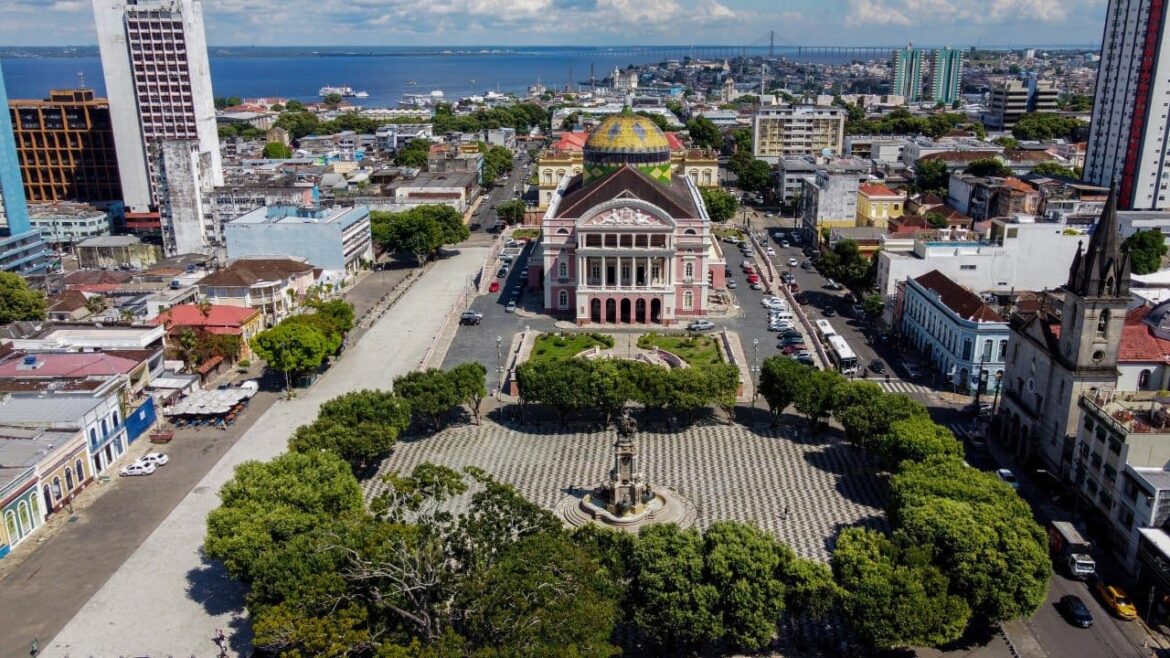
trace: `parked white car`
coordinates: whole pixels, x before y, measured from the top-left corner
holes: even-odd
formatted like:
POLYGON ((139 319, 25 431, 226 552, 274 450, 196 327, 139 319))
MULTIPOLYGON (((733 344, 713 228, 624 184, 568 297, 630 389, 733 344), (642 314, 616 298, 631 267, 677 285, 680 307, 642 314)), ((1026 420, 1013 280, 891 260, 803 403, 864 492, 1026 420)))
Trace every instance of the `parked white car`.
POLYGON ((157 452, 152 453, 148 453, 144 455, 137 460, 137 463, 148 463, 158 467, 165 465, 169 462, 169 457, 165 454, 157 452))
POLYGON ((149 475, 155 472, 156 468, 153 464, 147 463, 142 463, 137 461, 121 469, 120 474, 122 476, 144 476, 149 475))

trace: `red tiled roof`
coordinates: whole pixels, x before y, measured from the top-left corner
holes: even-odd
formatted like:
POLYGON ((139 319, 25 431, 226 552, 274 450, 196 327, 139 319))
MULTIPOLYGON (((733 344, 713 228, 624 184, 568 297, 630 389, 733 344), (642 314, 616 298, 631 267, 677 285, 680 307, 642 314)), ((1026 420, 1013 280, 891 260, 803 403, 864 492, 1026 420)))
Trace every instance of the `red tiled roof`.
POLYGON ((1170 341, 1159 338, 1153 333, 1153 329, 1144 320, 1151 309, 1143 305, 1128 312, 1124 322, 1118 358, 1118 362, 1163 362, 1170 363, 1170 341))
POLYGON ((559 150, 578 151, 583 150, 584 145, 588 138, 589 133, 585 131, 565 131, 560 134, 560 139, 552 145, 552 150, 559 150))
POLYGON ((1035 188, 1023 181, 1017 178, 1012 177, 1004 178, 1003 186, 1008 187, 1026 193, 1036 193, 1037 191, 1035 188))
POLYGON ((686 146, 676 133, 670 132, 664 132, 665 136, 669 144, 670 149, 672 152, 686 150, 686 146))
POLYGON ((975 321, 984 322, 1004 321, 1002 317, 989 306, 977 295, 958 284, 937 270, 933 270, 919 277, 914 280, 924 288, 937 292, 942 303, 962 318, 975 321))
POLYGON ((866 183, 859 185, 859 192, 869 197, 875 197, 879 196, 886 197, 896 197, 901 198, 902 194, 880 183, 866 183))
POLYGON ((161 313, 150 322, 156 325, 163 325, 169 328, 176 326, 185 327, 201 327, 210 329, 218 327, 239 329, 261 313, 258 309, 225 305, 210 305, 206 318, 199 306, 194 304, 183 304, 174 306, 161 313))

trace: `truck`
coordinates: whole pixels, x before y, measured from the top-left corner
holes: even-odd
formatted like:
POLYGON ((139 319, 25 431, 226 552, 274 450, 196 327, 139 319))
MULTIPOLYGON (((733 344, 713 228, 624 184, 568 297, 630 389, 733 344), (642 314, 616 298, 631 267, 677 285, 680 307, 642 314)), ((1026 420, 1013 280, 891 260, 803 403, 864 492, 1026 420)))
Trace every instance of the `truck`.
POLYGON ((1095 575, 1096 565, 1090 554, 1092 548, 1090 543, 1081 536, 1071 522, 1056 521, 1051 523, 1048 530, 1050 551, 1058 566, 1062 566, 1069 577, 1080 580, 1085 580, 1095 575))

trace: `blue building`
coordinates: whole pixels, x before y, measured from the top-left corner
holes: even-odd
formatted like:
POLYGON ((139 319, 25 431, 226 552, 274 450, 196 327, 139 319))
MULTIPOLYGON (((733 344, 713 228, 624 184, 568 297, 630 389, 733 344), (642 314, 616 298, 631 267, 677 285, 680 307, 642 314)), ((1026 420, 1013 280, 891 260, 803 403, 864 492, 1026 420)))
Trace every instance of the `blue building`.
POLYGON ((1007 321, 973 292, 964 288, 937 270, 906 281, 901 318, 901 330, 904 336, 923 356, 937 374, 937 380, 954 386, 956 390, 974 394, 982 381, 984 393, 992 393, 1003 375, 1009 332, 1007 321))
POLYGON ((251 211, 226 224, 224 230, 228 258, 232 260, 253 257, 288 257, 305 261, 313 266, 324 270, 335 277, 341 277, 360 268, 363 261, 372 262, 374 257, 368 207, 337 208, 304 207, 285 205, 273 205, 251 211))
POLYGON ((0 270, 24 274, 39 274, 48 270, 48 256, 45 243, 39 232, 32 229, 23 188, 19 161, 15 145, 13 128, 2 70, 0 68, 0 220, 4 225, 0 232, 0 270))

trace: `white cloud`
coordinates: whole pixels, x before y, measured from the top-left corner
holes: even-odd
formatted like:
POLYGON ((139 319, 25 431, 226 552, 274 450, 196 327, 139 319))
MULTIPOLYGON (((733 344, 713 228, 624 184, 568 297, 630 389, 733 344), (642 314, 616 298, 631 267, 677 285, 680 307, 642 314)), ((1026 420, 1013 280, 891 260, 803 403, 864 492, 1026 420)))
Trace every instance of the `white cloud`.
POLYGON ((1023 19, 1033 22, 1048 23, 1059 23, 1069 18, 1070 6, 1093 6, 1101 0, 988 0, 984 2, 971 2, 967 0, 848 0, 849 12, 846 18, 847 25, 854 27, 865 25, 894 25, 907 26, 919 24, 936 25, 992 25, 1013 22, 1023 19))

